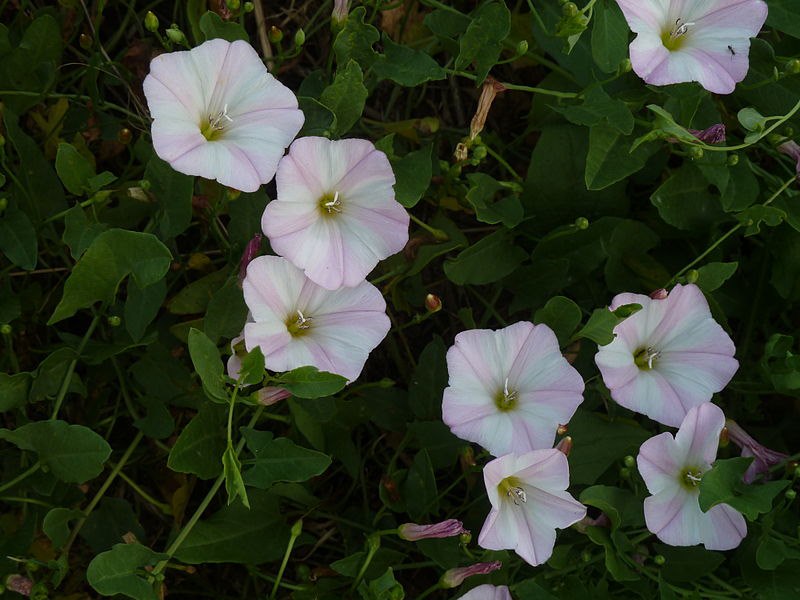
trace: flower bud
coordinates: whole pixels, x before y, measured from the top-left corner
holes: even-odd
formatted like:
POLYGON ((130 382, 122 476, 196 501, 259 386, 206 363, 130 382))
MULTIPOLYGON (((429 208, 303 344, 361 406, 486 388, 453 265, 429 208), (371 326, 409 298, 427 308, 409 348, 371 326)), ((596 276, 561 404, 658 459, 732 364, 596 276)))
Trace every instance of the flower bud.
POLYGON ((254 6, 253 2, 245 2, 243 7, 245 13, 249 13, 253 11, 254 10, 254 6))
POLYGON ((689 156, 692 160, 697 160, 703 158, 704 154, 704 150, 697 146, 690 147, 688 152, 689 156))
POLYGON ((634 457, 630 455, 628 455, 624 457, 623 461, 626 467, 630 468, 634 468, 636 464, 636 461, 634 457))
POLYGON ((719 439, 719 447, 723 448, 729 445, 730 439, 730 435, 727 426, 724 426, 721 431, 719 439))
POLYGON ((695 269, 691 269, 686 273, 686 277, 687 283, 695 284, 699 278, 699 273, 700 272, 695 269))
POLYGON ((118 131, 117 136, 117 141, 125 145, 129 144, 132 138, 132 133, 130 129, 125 126, 118 131))
POLYGON ((565 456, 569 456, 569 455, 573 446, 573 442, 571 436, 567 436, 563 438, 556 444, 555 449, 561 451, 565 456))
POLYGON ((426 525, 420 525, 413 523, 406 523, 399 526, 396 532, 400 538, 409 541, 416 541, 424 539, 429 539, 453 537, 469 532, 464 529, 462 522, 455 519, 448 519, 439 523, 426 525))
POLYGON ((283 400, 288 398, 292 395, 290 391, 284 388, 271 386, 267 386, 257 391, 257 398, 259 403, 265 406, 273 405, 283 400))
POLYGON ((785 69, 786 73, 791 74, 800 74, 800 59, 792 59, 786 63, 785 69))
POLYGON ((301 47, 305 44, 306 36, 304 30, 301 28, 295 32, 294 39, 294 43, 297 48, 301 47))
POLYGON ((145 29, 151 32, 157 32, 159 27, 159 21, 155 14, 151 11, 148 11, 144 19, 144 25, 145 29))
POLYGON ((791 502, 795 500, 797 495, 796 491, 793 489, 788 489, 785 493, 784 495, 787 500, 791 502))
POLYGON ((151 183, 150 181, 146 179, 142 179, 139 183, 139 187, 143 190, 145 191, 149 191, 151 187, 151 183))
POLYGON ((348 18, 348 8, 349 0, 334 0, 334 7, 331 16, 332 25, 336 29, 342 29, 348 18))
POLYGON ((465 567, 453 568, 446 571, 440 581, 441 587, 446 589, 458 587, 465 579, 471 576, 478 575, 488 574, 501 568, 502 564, 499 560, 492 562, 478 563, 465 567))
POLYGON ((92 37, 82 32, 79 37, 79 43, 80 47, 86 50, 90 49, 93 45, 93 41, 92 37))
POLYGON ((426 295, 425 302, 425 306, 426 310, 430 313, 434 313, 439 312, 442 308, 442 302, 439 296, 431 293, 426 295))
POLYGON ((466 530, 464 532, 459 535, 459 543, 464 546, 465 546, 469 545, 472 539, 472 533, 466 530))
POLYGON ((631 474, 630 469, 626 467, 624 467, 619 470, 619 474, 620 478, 626 480, 630 478, 631 474))
POLYGON ((169 40, 173 43, 189 47, 188 41, 184 33, 180 29, 177 24, 173 23, 165 32, 169 40))
POLYGON ((273 25, 270 28, 268 32, 268 38, 271 43, 276 44, 282 41, 283 37, 283 32, 277 27, 273 25))
POLYGON ((121 318, 118 316, 114 315, 107 318, 107 322, 110 327, 116 327, 120 326, 121 322, 121 318))
POLYGON ((621 75, 632 71, 632 61, 628 58, 624 58, 620 63, 618 69, 618 73, 621 75))
POLYGON ((8 201, 7 198, 3 197, 4 198, 0 198, 0 213, 2 213, 6 209, 8 205, 8 201))
POLYGON ((739 155, 736 153, 732 153, 727 156, 727 161, 726 161, 728 166, 736 166, 739 162, 739 155))
POLYGON ((11 335, 11 334, 13 330, 11 326, 11 325, 6 323, 1 326, 0 327, 0 334, 7 336, 11 335))
POLYGON ((590 223, 588 219, 584 217, 578 217, 574 222, 575 227, 580 230, 585 230, 589 228, 590 223))
POLYGON ((653 299, 662 300, 667 298, 668 297, 668 293, 666 289, 662 288, 661 288, 654 291, 650 294, 650 298, 653 299))
POLYGON ((478 145, 473 148, 472 156, 479 162, 486 158, 488 151, 487 147, 484 145, 478 145))
POLYGON ((229 10, 233 12, 238 12, 241 6, 241 1, 239 0, 226 0, 226 5, 229 10))
POLYGON ((562 14, 567 17, 570 18, 577 16, 578 12, 578 6, 573 2, 567 2, 562 5, 562 14))
POLYGON ((659 554, 654 556, 654 563, 659 566, 663 566, 666 562, 666 558, 662 555, 659 554))
POLYGON ((517 54, 521 56, 526 54, 529 48, 529 43, 525 40, 521 40, 517 45, 516 50, 517 54))
POLYGON ((239 282, 243 281, 246 275, 248 266, 251 261, 257 257, 261 250, 262 234, 257 232, 252 239, 247 244, 240 260, 239 271, 239 282))

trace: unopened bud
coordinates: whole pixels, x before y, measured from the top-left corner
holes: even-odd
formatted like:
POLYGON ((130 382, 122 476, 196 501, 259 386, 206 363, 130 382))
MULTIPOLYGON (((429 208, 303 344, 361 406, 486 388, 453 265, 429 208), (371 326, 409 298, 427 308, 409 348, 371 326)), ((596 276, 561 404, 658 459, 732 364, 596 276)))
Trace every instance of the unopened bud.
POLYGON ((726 161, 728 166, 736 166, 739 162, 739 155, 736 153, 732 153, 727 156, 727 161, 726 161))
POLYGON ((790 74, 800 74, 800 59, 792 59, 786 63, 785 71, 790 74))
POLYGON ((620 63, 618 69, 619 74, 624 74, 630 72, 632 69, 632 61, 628 58, 624 58, 620 63))
POLYGON ((619 470, 619 474, 620 478, 626 480, 630 478, 631 474, 630 469, 626 467, 624 467, 619 470))
POLYGON ((771 145, 776 146, 786 141, 783 135, 776 133, 772 133, 767 136, 767 140, 771 145))
POLYGON ((579 11, 577 5, 573 2, 567 2, 562 5, 562 14, 569 18, 576 17, 579 11))
POLYGON ((257 393, 258 402, 265 406, 273 405, 283 400, 288 398, 292 395, 290 391, 285 388, 270 386, 259 389, 257 393))
POLYGON ((283 38, 283 32, 277 27, 273 25, 270 28, 268 32, 268 38, 271 43, 279 43, 283 38))
POLYGON ((797 495, 796 491, 794 489, 790 489, 786 491, 784 495, 787 500, 791 502, 795 500, 797 495))
POLYGON ((298 519, 292 526, 290 534, 294 538, 299 537, 302 532, 303 524, 303 519, 298 519))
POLYGON ((253 11, 254 10, 254 6, 253 2, 245 2, 244 5, 244 11, 245 13, 249 13, 253 11))
POLYGON ((144 23, 145 29, 151 32, 157 32, 159 27, 159 21, 155 14, 151 11, 148 11, 144 19, 144 23))
POLYGON ((703 158, 704 154, 704 150, 697 146, 693 146, 689 148, 688 154, 691 159, 696 160, 703 158))
POLYGON ((0 198, 0 213, 1 213, 6 209, 8 205, 8 201, 7 198, 3 197, 4 198, 0 198))
POLYGON ((476 464, 473 450, 471 446, 465 446, 459 454, 459 461, 463 470, 465 471, 475 466, 476 464))
POLYGON ((406 523, 399 526, 397 530, 397 535, 402 539, 409 541, 416 541, 426 539, 434 539, 458 536, 464 533, 469 533, 464 528, 462 522, 455 519, 448 519, 439 523, 425 525, 421 525, 413 523, 406 523))
POLYGON ((149 191, 151 187, 151 183, 150 181, 146 179, 142 179, 139 183, 139 187, 143 190, 145 191, 149 191))
POLYGON ((446 571, 443 575, 440 581, 441 587, 446 589, 458 587, 465 579, 471 576, 478 575, 488 574, 501 568, 502 564, 499 560, 492 562, 478 563, 465 567, 452 568, 446 571))
POLYGON ((0 327, 0 334, 7 336, 11 335, 11 334, 13 330, 11 326, 11 325, 6 323, 1 326, 0 327))
POLYGON ((630 455, 628 455, 624 457, 623 461, 626 467, 629 468, 634 468, 636 464, 636 461, 634 457, 630 455))
POLYGON ((519 56, 526 54, 529 48, 529 43, 525 40, 521 40, 517 45, 516 51, 519 56))
POLYGON ((472 535, 469 531, 465 531, 459 535, 459 543, 464 546, 466 546, 470 544, 472 539, 472 535))
POLYGON ((305 31, 301 28, 295 32, 294 39, 294 43, 296 47, 300 47, 304 45, 306 38, 305 31))
POLYGON ((107 322, 110 327, 118 327, 121 323, 121 318, 118 316, 112 316, 108 317, 107 322))
POLYGON ((426 310, 430 313, 434 313, 439 312, 442 308, 442 302, 439 296, 431 293, 426 295, 425 302, 425 306, 426 310))
POLYGON ((555 449, 561 451, 565 456, 569 456, 573 446, 573 442, 571 436, 567 436, 562 438, 555 447, 555 449))
POLYGON ((119 130, 117 134, 117 141, 125 145, 129 144, 132 138, 132 133, 130 129, 125 127, 119 130))
POLYGON ((663 566, 666 562, 666 558, 662 555, 659 554, 654 556, 653 560, 655 564, 659 566, 663 566))
POLYGON ((233 12, 237 12, 240 9, 241 5, 241 1, 239 0, 226 0, 226 5, 229 10, 233 12))
POLYGON ((92 37, 84 33, 79 36, 79 45, 84 49, 89 49, 92 47, 93 41, 92 37))
POLYGON ((473 158, 480 162, 485 159, 488 154, 488 148, 484 145, 478 145, 473 148, 472 154, 473 158))
POLYGON ((331 16, 332 25, 334 29, 340 29, 344 27, 348 17, 348 8, 349 0, 334 0, 334 5, 331 16))
POLYGON ((687 282, 692 284, 696 283, 699 278, 699 271, 695 269, 690 269, 686 274, 686 278, 687 282))
POLYGON ((667 289, 661 288, 654 291, 650 294, 650 299, 662 300, 668 298, 668 294, 667 289))
POLYGON ((584 230, 588 229, 589 225, 590 225, 589 220, 585 217, 579 217, 575 220, 574 224, 576 228, 580 230, 584 230))
POLYGON ((728 427, 724 426, 720 432, 719 441, 719 447, 725 447, 729 444, 730 440, 730 433, 728 427))
POLYGON ((165 32, 169 40, 174 43, 188 47, 189 46, 188 41, 184 33, 180 29, 177 24, 173 23, 165 32))
POLYGON ((568 431, 568 425, 566 424, 559 424, 559 425, 556 432, 558 436, 562 436, 566 434, 568 431))

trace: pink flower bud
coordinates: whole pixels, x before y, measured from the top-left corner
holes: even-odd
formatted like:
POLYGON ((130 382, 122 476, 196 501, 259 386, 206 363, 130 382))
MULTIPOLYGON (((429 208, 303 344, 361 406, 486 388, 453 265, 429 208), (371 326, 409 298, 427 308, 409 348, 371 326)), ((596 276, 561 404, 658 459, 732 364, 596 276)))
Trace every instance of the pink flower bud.
POLYGON ((650 298, 656 300, 662 300, 667 298, 668 294, 667 289, 661 288, 654 291, 650 294, 650 298))
POLYGON ((342 28, 347 20, 348 16, 348 10, 349 0, 334 0, 334 7, 331 16, 332 21, 334 26, 338 28, 342 28))
POLYGON ((405 540, 412 541, 416 541, 424 539, 443 538, 457 536, 468 532, 464 528, 462 522, 455 519, 448 519, 439 523, 424 525, 420 525, 412 523, 407 523, 403 524, 398 527, 398 536, 405 540))
POLYGON ((428 293, 425 299, 425 306, 427 311, 431 313, 435 313, 441 310, 442 306, 442 302, 439 296, 428 293))
POLYGON ((292 395, 290 391, 285 388, 270 386, 259 389, 257 393, 259 403, 265 406, 270 406, 290 397, 292 395))
POLYGON ((561 452, 566 456, 570 454, 573 444, 572 438, 570 436, 566 436, 559 441, 555 448, 561 452))
POLYGON ((745 457, 754 456, 755 459, 748 468, 743 477, 744 482, 750 484, 759 476, 764 475, 767 479, 771 467, 784 461, 789 457, 785 454, 774 451, 760 444, 744 430, 733 419, 726 419, 726 426, 728 439, 732 441, 742 449, 741 455, 745 457))
POLYGON ((502 564, 499 560, 492 562, 478 563, 465 567, 453 568, 446 571, 441 579, 441 584, 444 589, 458 587, 466 578, 476 575, 488 574, 501 568, 502 564))
POLYGON ((262 233, 256 233, 246 246, 240 261, 239 280, 240 282, 244 280, 247 272, 247 267, 252 260, 257 257, 261 249, 262 233))

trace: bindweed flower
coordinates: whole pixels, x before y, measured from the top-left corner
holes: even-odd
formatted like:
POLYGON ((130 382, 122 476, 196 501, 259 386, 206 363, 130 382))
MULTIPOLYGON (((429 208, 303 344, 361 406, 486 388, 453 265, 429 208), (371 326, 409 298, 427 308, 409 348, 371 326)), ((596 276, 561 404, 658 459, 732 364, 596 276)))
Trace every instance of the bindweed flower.
POLYGON ((743 481, 749 484, 762 475, 768 476, 771 467, 784 461, 788 458, 787 454, 777 452, 765 447, 759 443, 743 429, 733 419, 727 419, 725 425, 727 429, 728 438, 741 448, 741 455, 744 457, 754 456, 755 458, 744 474, 743 481))
POLYGON ((246 192, 253 192, 273 178, 284 151, 299 131, 304 121, 295 95, 270 74, 253 48, 242 40, 231 42, 220 39, 212 39, 191 50, 163 54, 153 59, 143 87, 153 121, 152 130, 153 145, 157 154, 179 172, 217 180, 221 184, 246 192))
POLYGON ((711 403, 705 403, 690 410, 674 436, 666 431, 643 442, 637 458, 638 468, 651 495, 643 501, 646 527, 662 541, 672 546, 688 546, 703 544, 708 550, 727 550, 737 547, 746 534, 746 524, 743 516, 727 504, 719 504, 703 513, 699 503, 699 484, 704 473, 710 469, 716 458, 719 436, 726 421, 722 409, 711 403))
POLYGON ((484 584, 474 588, 465 594, 459 597, 457 600, 512 600, 512 598, 508 586, 496 586, 489 584, 484 584))
POLYGON ((712 317, 706 300, 699 288, 692 284, 683 286, 679 284, 663 299, 653 299, 644 295, 625 293, 617 295, 612 301, 611 310, 626 304, 639 303, 643 308, 613 328, 616 338, 609 344, 600 347, 595 359, 613 399, 621 405, 666 425, 678 427, 690 408, 710 401, 713 394, 723 389, 738 368, 738 362, 733 356, 736 348, 729 336, 712 317))
POLYGON ((390 322, 385 312, 386 304, 379 290, 364 280, 359 286, 331 291, 317 285, 284 258, 262 255, 249 264, 243 284, 244 299, 250 311, 252 321, 245 324, 244 337, 247 352, 259 345, 264 355, 267 367, 274 371, 286 371, 310 364, 320 370, 338 374, 353 382, 359 375, 369 354, 389 332, 390 322))
POLYGON ((367 140, 351 139, 332 141, 318 136, 297 139, 279 165, 276 177, 277 199, 268 204, 262 218, 262 228, 275 252, 305 271, 307 277, 325 289, 358 286, 379 261, 403 249, 408 240, 409 215, 395 199, 393 187, 395 179, 388 157, 367 140))
POLYGON ((800 180, 800 146, 794 141, 790 140, 779 145, 777 149, 780 152, 788 156, 794 160, 796 164, 795 168, 796 170, 798 180, 800 180))
POLYGON ((707 144, 711 144, 722 143, 726 141, 726 129, 724 124, 719 123, 702 130, 689 129, 688 131, 699 140, 707 144))
POLYGON ((458 437, 480 444, 496 457, 513 452, 519 455, 535 449, 552 448, 558 425, 568 422, 581 402, 584 385, 582 378, 560 353, 557 338, 549 326, 520 322, 499 330, 471 330, 459 333, 447 354, 449 385, 444 391, 442 407, 443 420, 458 437))
POLYGON ((556 528, 564 528, 578 522, 586 516, 586 508, 572 497, 566 490, 569 484, 569 470, 566 455, 555 449, 533 451, 520 456, 509 454, 493 460, 484 467, 484 478, 488 496, 492 507, 479 535, 478 542, 481 547, 493 550, 512 549, 527 562, 534 566, 544 563, 552 554, 556 537, 556 528))
POLYGON ((710 92, 728 95, 746 75, 749 67, 750 38, 756 36, 765 22, 768 10, 766 3, 761 0, 708 0, 687 2, 683 0, 617 0, 631 30, 638 34, 630 46, 630 56, 634 72, 648 84, 663 85, 695 81, 710 92))
POLYGON ((416 541, 425 539, 454 537, 465 533, 469 533, 463 526, 462 522, 455 519, 448 519, 442 522, 426 525, 420 525, 412 523, 407 523, 403 524, 398 527, 398 536, 402 539, 409 541, 416 541))
POLYGON ((262 405, 266 406, 270 406, 275 404, 292 396, 292 394, 288 389, 274 386, 267 386, 258 390, 257 395, 258 402, 262 405))
POLYGON ((478 563, 465 567, 451 568, 444 573, 441 579, 441 585, 444 589, 457 587, 467 578, 472 576, 488 574, 500 569, 503 564, 499 561, 478 563))

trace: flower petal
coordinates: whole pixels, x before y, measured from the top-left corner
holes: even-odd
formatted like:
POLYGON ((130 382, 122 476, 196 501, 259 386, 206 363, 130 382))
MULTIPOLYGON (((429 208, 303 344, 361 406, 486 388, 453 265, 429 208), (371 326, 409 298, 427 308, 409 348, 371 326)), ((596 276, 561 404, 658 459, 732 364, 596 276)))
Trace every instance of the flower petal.
POLYGON ((689 410, 681 425, 675 437, 676 444, 685 452, 686 460, 689 464, 699 463, 712 464, 716 458, 720 435, 725 423, 725 417, 723 411, 717 406, 709 402, 689 410))

